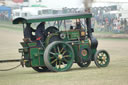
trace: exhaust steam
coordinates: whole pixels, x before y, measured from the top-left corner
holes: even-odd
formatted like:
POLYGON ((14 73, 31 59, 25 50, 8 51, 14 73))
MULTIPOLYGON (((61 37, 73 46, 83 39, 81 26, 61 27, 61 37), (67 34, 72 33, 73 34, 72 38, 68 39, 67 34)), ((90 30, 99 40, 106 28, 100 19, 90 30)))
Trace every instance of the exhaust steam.
POLYGON ((92 6, 92 5, 94 2, 94 0, 83 0, 84 5, 85 9, 85 12, 90 12, 92 10, 90 10, 92 6))

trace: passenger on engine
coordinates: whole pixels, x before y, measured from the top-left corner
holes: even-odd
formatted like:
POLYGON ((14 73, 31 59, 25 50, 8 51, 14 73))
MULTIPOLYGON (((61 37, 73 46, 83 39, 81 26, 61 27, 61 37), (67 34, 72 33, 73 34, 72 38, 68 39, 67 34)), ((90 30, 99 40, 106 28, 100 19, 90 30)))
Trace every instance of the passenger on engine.
POLYGON ((37 27, 37 29, 35 33, 36 34, 37 46, 41 46, 45 39, 45 22, 41 22, 37 27))
POLYGON ((24 30, 24 41, 26 42, 30 42, 35 40, 36 39, 34 35, 31 33, 36 31, 31 27, 31 23, 27 23, 26 28, 24 30))
POLYGON ((70 30, 73 30, 74 29, 72 25, 70 26, 70 30))

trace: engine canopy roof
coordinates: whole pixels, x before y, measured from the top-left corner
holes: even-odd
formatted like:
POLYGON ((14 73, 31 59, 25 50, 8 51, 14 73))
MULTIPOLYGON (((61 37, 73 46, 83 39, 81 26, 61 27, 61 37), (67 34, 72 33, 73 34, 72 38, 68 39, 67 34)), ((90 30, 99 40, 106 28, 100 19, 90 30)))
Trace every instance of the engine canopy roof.
POLYGON ((73 14, 61 14, 47 15, 38 16, 26 17, 19 17, 13 20, 13 24, 17 24, 30 23, 44 22, 51 21, 58 21, 63 20, 74 19, 87 18, 91 18, 92 16, 92 14, 86 13, 77 13, 73 14))

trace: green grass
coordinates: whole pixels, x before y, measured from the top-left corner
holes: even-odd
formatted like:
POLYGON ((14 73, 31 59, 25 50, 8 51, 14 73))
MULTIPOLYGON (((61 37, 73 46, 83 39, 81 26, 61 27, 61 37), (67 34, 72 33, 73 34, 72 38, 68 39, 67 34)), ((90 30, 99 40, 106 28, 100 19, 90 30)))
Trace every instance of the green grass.
POLYGON ((0 20, 0 29, 9 29, 19 31, 23 30, 23 26, 21 24, 19 25, 20 24, 16 25, 12 24, 12 22, 11 21, 5 22, 1 22, 0 20))
POLYGON ((123 41, 121 40, 125 41, 128 40, 128 38, 96 38, 99 40, 110 40, 119 41, 123 41))
MULTIPOLYGON (((11 71, 5 72, 0 72, 0 85, 128 85, 128 52, 127 54, 128 48, 128 41, 126 40, 114 39, 99 39, 99 44, 98 49, 105 49, 109 52, 111 60, 110 64, 108 67, 104 68, 97 68, 93 61, 91 64, 88 68, 82 68, 78 67, 75 63, 73 66, 69 71, 63 72, 47 72, 39 73, 30 68, 23 68, 21 67, 17 69, 11 71)), ((10 63, 6 64, 0 64, 0 69, 12 67, 18 64, 16 63, 10 63)), ((1 56, 4 56, 4 54, 8 55, 9 58, 11 56, 7 53, 9 52, 5 50, 1 56)), ((8 44, 4 44, 5 47, 8 47, 9 50, 11 48, 7 46, 9 45, 8 44)), ((17 57, 14 50, 13 54, 14 52, 13 56, 16 57, 17 57)), ((10 41, 10 43, 12 42, 17 43, 14 41, 10 41)), ((14 47, 18 47, 15 45, 11 46, 14 47)), ((0 47, 4 46, 3 45, 1 46, 0 44, 0 47)), ((4 42, 3 40, 2 42, 4 42)))

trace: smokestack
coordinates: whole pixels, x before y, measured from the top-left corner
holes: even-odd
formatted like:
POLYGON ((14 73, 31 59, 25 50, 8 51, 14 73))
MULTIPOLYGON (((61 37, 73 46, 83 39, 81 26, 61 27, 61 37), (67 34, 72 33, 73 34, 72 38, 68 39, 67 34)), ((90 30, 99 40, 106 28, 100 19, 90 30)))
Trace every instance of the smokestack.
POLYGON ((85 11, 86 12, 90 13, 91 12, 90 8, 91 10, 92 4, 93 2, 94 4, 94 0, 84 0, 83 3, 84 3, 85 11))

